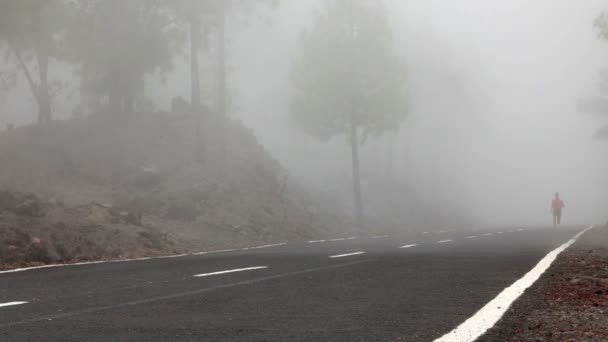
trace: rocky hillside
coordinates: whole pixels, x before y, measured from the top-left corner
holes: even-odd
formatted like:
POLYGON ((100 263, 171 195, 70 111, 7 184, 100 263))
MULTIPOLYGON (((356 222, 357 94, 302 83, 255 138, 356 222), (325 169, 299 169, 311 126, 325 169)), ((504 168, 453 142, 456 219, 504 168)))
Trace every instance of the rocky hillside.
POLYGON ((0 269, 19 267, 61 262, 86 261, 105 259, 118 259, 176 253, 181 249, 163 233, 154 227, 142 225, 138 218, 131 213, 110 208, 97 204, 68 207, 40 199, 36 195, 5 191, 0 191, 0 269))
POLYGON ((177 252, 221 246, 304 239, 344 234, 353 227, 343 219, 331 214, 308 199, 301 187, 291 186, 288 174, 260 145, 251 131, 236 121, 218 120, 204 129, 201 140, 196 117, 171 113, 143 113, 122 116, 99 114, 85 118, 54 122, 50 125, 21 127, 0 133, 0 189, 4 189, 4 206, 0 208, 4 241, 0 251, 3 260, 23 245, 19 253, 35 253, 27 250, 37 238, 41 244, 53 244, 55 248, 46 248, 48 255, 28 258, 42 262, 121 257, 126 255, 177 252), (87 245, 71 244, 69 248, 60 246, 69 240, 105 241, 96 245, 103 250, 87 255, 87 245), (105 238, 113 234, 123 241, 118 245, 105 238), (31 212, 24 212, 28 202, 39 208, 31 212))

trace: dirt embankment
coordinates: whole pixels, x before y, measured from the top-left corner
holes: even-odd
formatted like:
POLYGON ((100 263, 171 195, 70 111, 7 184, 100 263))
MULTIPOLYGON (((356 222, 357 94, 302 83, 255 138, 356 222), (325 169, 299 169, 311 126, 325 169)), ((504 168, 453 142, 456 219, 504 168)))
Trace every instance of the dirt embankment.
POLYGON ((0 269, 5 269, 55 263, 130 258, 146 255, 151 256, 178 252, 180 247, 168 239, 167 235, 152 227, 146 227, 141 224, 141 218, 132 212, 94 203, 70 208, 53 202, 44 201, 35 195, 5 191, 0 191, 0 269))
MULTIPOLYGON (((205 125, 200 125, 200 114, 154 112, 125 114, 100 113, 87 117, 16 128, 0 133, 0 187, 8 204, 0 208, 0 264, 9 265, 124 258, 237 247, 278 242, 329 238, 356 235, 372 235, 406 229, 444 228, 458 220, 452 215, 445 217, 419 201, 412 190, 383 178, 371 179, 365 197, 368 228, 358 232, 350 217, 351 192, 328 197, 308 193, 307 188, 290 177, 289 173, 259 144, 253 132, 237 121, 217 118, 206 112, 205 125), (31 205, 37 207, 36 213, 22 211, 31 205)), ((310 165, 321 168, 325 165, 310 165)))
POLYGON ((52 123, 48 125, 23 127, 0 133, 0 189, 5 189, 2 196, 5 204, 0 209, 0 264, 11 265, 144 256, 283 241, 327 237, 352 233, 352 225, 349 220, 329 212, 317 204, 298 186, 294 186, 288 174, 257 141, 252 131, 232 120, 214 121, 199 135, 197 116, 172 113, 141 113, 122 117, 100 114, 85 118, 52 123))
POLYGON ((545 274, 517 300, 497 325, 478 341, 566 341, 571 342, 594 341, 608 341, 608 227, 597 227, 587 232, 570 248, 561 254, 545 274))

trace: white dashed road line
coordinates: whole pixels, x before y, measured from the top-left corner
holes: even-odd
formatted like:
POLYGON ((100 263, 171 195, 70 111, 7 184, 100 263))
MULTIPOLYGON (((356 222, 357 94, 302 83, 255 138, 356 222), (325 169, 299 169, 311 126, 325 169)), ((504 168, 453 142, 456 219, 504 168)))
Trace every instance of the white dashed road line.
POLYGON ((343 254, 331 256, 328 258, 339 258, 351 256, 364 254, 366 252, 355 252, 353 253, 343 254))
POLYGON ((377 236, 373 236, 370 238, 374 239, 387 238, 390 236, 386 235, 379 235, 377 236))
POLYGON ((467 239, 472 239, 477 238, 477 236, 468 236, 467 239))
POLYGON ((453 240, 442 240, 437 242, 439 244, 441 244, 451 242, 453 242, 453 240))
POLYGON ((436 339, 435 342, 472 342, 484 334, 486 331, 494 326, 509 308, 513 302, 523 294, 525 290, 531 286, 551 265, 558 255, 574 243, 583 234, 594 227, 590 226, 577 234, 571 239, 559 247, 549 253, 530 271, 510 286, 505 289, 496 297, 488 303, 470 318, 453 330, 440 338, 436 339))
POLYGON ((417 244, 408 244, 410 245, 405 245, 398 248, 400 248, 404 249, 414 247, 419 245, 417 244))
POLYGON ((261 269, 265 269, 269 267, 267 266, 259 266, 255 267, 251 267, 238 269, 228 270, 216 272, 200 274, 195 275, 192 277, 203 277, 215 275, 219 275, 223 274, 239 272, 246 271, 261 269))
POLYGON ((14 301, 16 302, 0 303, 0 307, 16 306, 17 305, 27 304, 29 302, 23 301, 14 301))
POLYGON ((490 233, 485 233, 487 234, 483 234, 483 236, 491 236, 494 234, 490 233))

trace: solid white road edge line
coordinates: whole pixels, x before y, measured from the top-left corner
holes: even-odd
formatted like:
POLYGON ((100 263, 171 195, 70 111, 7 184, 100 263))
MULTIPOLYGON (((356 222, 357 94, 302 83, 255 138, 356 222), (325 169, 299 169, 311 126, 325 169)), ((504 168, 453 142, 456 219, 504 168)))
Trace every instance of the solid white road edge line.
POLYGON ((27 304, 29 302, 23 301, 14 301, 16 302, 0 303, 0 307, 16 306, 17 305, 27 304))
POLYGON ((328 258, 338 258, 350 256, 359 255, 366 253, 364 252, 355 252, 353 253, 343 254, 331 256, 328 258))
POLYGON ((223 249, 225 250, 208 251, 204 251, 200 252, 192 253, 192 255, 202 255, 209 254, 222 253, 227 252, 236 251, 239 249, 223 249))
POLYGON ((261 249, 280 246, 286 245, 286 243, 278 243, 276 244, 272 244, 264 245, 260 246, 250 247, 250 249, 261 249))
MULTIPOLYGON (((29 267, 0 271, 0 274, 21 272, 49 268, 61 267, 90 265, 112 263, 118 263, 140 261, 155 259, 162 259, 179 258, 189 256, 194 256, 237 251, 240 249, 223 249, 225 250, 208 251, 204 251, 185 254, 161 256, 126 259, 110 260, 106 260, 85 262, 58 264, 52 264, 40 266, 29 267)), ((276 244, 243 248, 242 250, 266 248, 285 245, 288 243, 278 243, 276 244)))
POLYGON ((400 248, 404 249, 414 247, 419 245, 417 244, 408 244, 410 245, 405 245, 398 248, 400 248))
POLYGON ((163 257, 168 259, 173 258, 179 258, 191 255, 189 254, 177 254, 179 255, 174 255, 163 257))
POLYGON ((260 249, 268 248, 273 247, 286 245, 286 243, 279 243, 275 244, 271 244, 258 246, 242 248, 242 250, 247 251, 247 250, 260 249))
POLYGON ((60 267, 75 266, 89 265, 109 263, 115 263, 128 262, 148 260, 152 257, 146 257, 144 258, 124 259, 120 260, 102 261, 82 262, 76 263, 58 264, 54 264, 39 266, 20 268, 10 270, 0 271, 0 274, 21 272, 40 269, 60 267))
POLYGON ((445 243, 452 242, 454 241, 452 240, 442 240, 437 242, 439 244, 445 243))
POLYGON ((592 225, 577 234, 564 244, 549 253, 530 271, 510 286, 503 290, 498 296, 488 303, 471 317, 452 331, 437 339, 433 342, 472 342, 484 334, 489 329, 495 325, 515 300, 541 276, 550 266, 560 253, 569 247, 584 233, 593 228, 592 225))
POLYGON ((194 275, 193 277, 204 277, 208 276, 224 274, 238 272, 247 271, 251 270, 264 269, 268 268, 268 266, 255 266, 257 267, 252 267, 237 269, 221 271, 209 273, 201 274, 194 275))

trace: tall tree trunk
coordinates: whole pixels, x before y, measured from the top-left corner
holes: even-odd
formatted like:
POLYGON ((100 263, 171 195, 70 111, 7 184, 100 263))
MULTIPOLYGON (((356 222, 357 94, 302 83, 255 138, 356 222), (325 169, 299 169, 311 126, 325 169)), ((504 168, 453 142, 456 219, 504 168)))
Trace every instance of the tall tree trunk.
POLYGON ((190 17, 190 56, 191 64, 190 68, 191 86, 191 106, 192 113, 196 118, 196 143, 197 145, 195 158, 203 162, 205 158, 205 137, 204 130, 206 126, 205 123, 205 114, 202 108, 201 101, 200 69, 199 66, 199 54, 201 47, 202 38, 201 29, 201 21, 199 15, 195 13, 190 17))
POLYGON ((112 115, 119 116, 123 114, 123 105, 122 101, 123 97, 122 95, 123 87, 122 77, 120 69, 117 65, 112 65, 110 71, 108 86, 109 84, 110 88, 108 91, 108 102, 110 109, 112 115))
POLYGON ((37 12, 34 20, 37 20, 36 27, 36 44, 34 48, 38 65, 39 83, 36 92, 36 97, 38 105, 38 123, 44 124, 51 121, 51 107, 48 83, 48 71, 50 43, 52 38, 42 27, 42 20, 43 10, 37 12))
POLYGON ((32 75, 19 52, 17 49, 15 49, 13 45, 11 45, 14 53, 23 72, 25 76, 29 86, 32 94, 38 105, 39 101, 39 97, 38 86, 33 79, 32 75))
POLYGON ((359 159, 359 140, 357 124, 354 114, 350 114, 350 136, 351 154, 352 162, 353 184, 353 190, 355 209, 355 215, 356 223, 359 228, 365 228, 365 223, 363 209, 361 185, 359 159))
POLYGON ((226 14, 224 8, 219 15, 218 32, 218 95, 218 114, 223 118, 226 114, 226 46, 226 14))
POLYGON ((190 71, 191 75, 191 105, 197 112, 201 105, 201 97, 199 61, 199 53, 202 36, 201 35, 201 25, 200 18, 195 14, 190 19, 190 41, 191 45, 190 49, 191 69, 190 71))
POLYGON ((108 98, 108 102, 110 109, 112 115, 119 116, 122 114, 122 98, 120 94, 120 89, 118 86, 114 86, 113 89, 109 90, 108 98))
POLYGON ((122 104, 123 112, 127 114, 132 114, 136 111, 135 104, 135 96, 131 94, 124 94, 122 98, 122 104))
POLYGON ((226 155, 227 151, 226 144, 229 132, 228 128, 227 107, 227 101, 226 96, 227 92, 226 85, 226 17, 226 10, 225 5, 220 8, 217 37, 218 51, 217 57, 218 61, 217 66, 218 70, 217 89, 217 122, 220 134, 218 143, 220 148, 219 157, 219 162, 221 166, 225 165, 226 155))
MULTIPOLYGON (((359 143, 358 124, 353 100, 353 108, 351 108, 350 117, 350 139, 352 164, 353 182, 353 190, 355 210, 355 217, 357 226, 361 229, 365 228, 362 198, 359 159, 359 143)), ((349 29, 353 39, 357 39, 357 33, 355 29, 353 17, 353 3, 349 1, 348 11, 349 29)), ((355 66, 351 65, 351 71, 356 72, 355 66)))
POLYGON ((38 65, 40 82, 37 91, 38 113, 38 123, 47 123, 51 121, 51 104, 48 83, 48 71, 49 57, 43 42, 36 50, 36 53, 38 65))
POLYGON ((108 102, 112 116, 113 115, 119 116, 122 111, 121 98, 118 91, 116 90, 110 90, 110 92, 108 96, 108 102))
POLYGON ((393 133, 389 133, 388 135, 387 144, 388 142, 387 150, 388 148, 387 155, 387 160, 386 175, 388 179, 392 180, 393 178, 394 155, 394 153, 395 135, 393 133))

